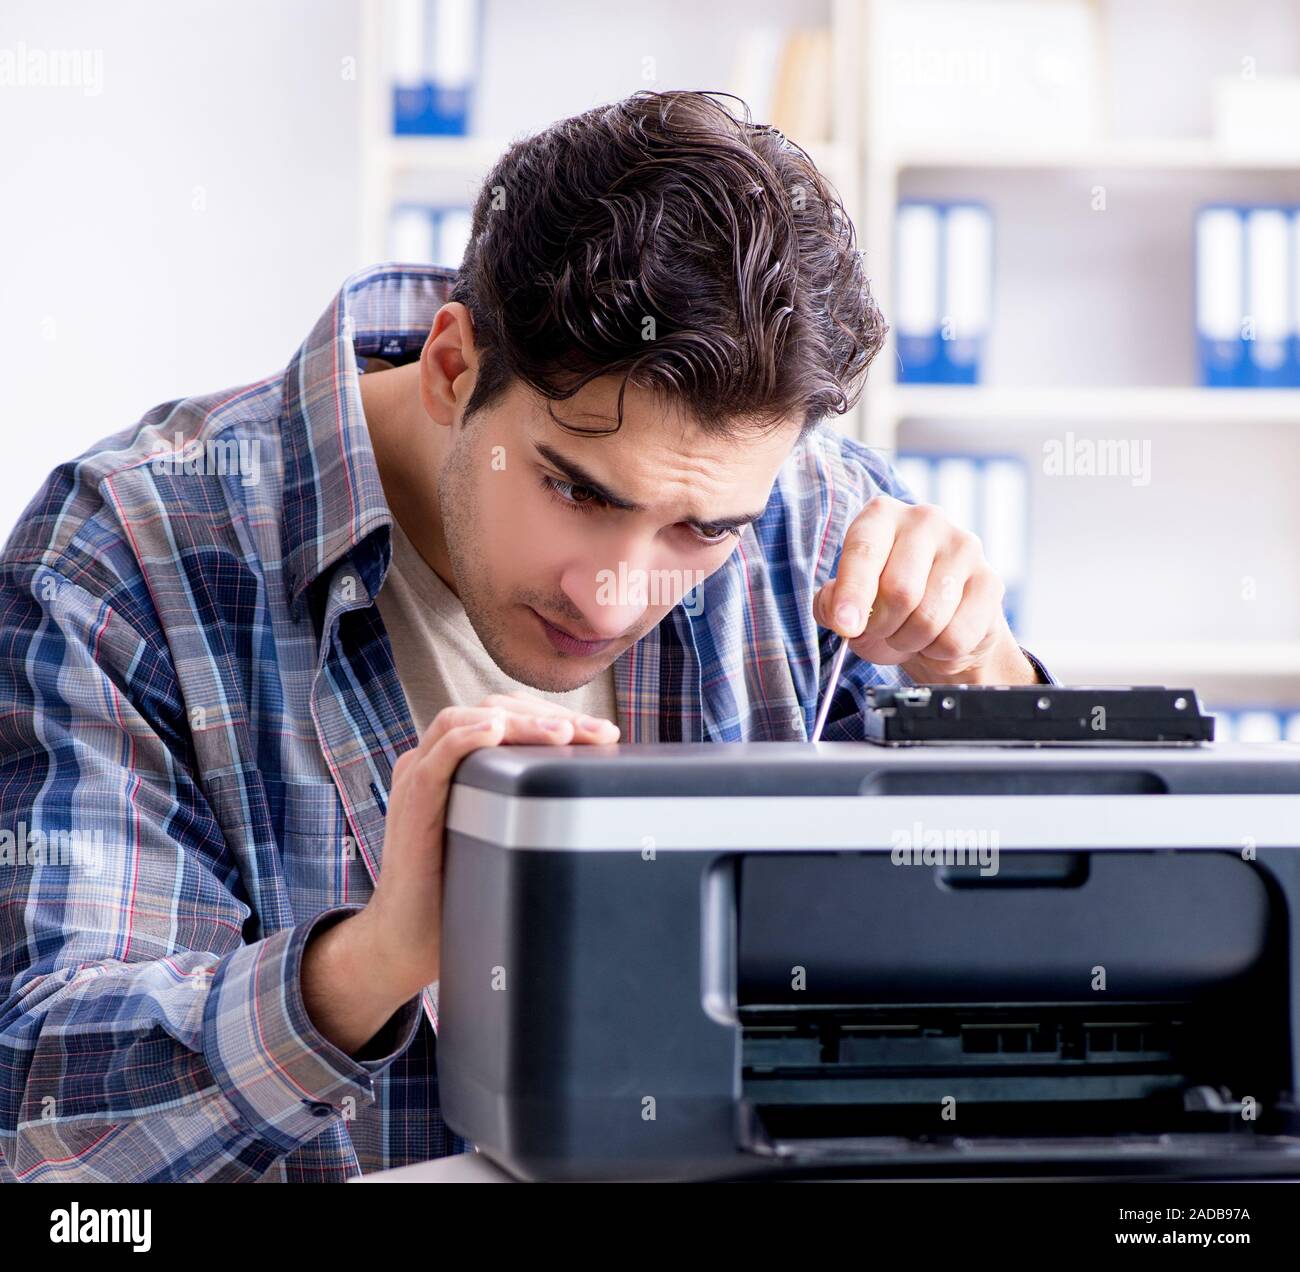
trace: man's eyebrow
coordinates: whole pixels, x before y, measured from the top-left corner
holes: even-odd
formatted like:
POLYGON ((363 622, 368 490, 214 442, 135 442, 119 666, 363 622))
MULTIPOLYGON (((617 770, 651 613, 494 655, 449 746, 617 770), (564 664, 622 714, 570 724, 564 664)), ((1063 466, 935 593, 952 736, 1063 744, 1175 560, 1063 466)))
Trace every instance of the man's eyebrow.
POLYGON ((562 473, 567 480, 574 484, 586 488, 599 497, 601 501, 621 510, 639 512, 644 510, 642 506, 614 493, 592 476, 575 461, 565 457, 543 442, 533 442, 535 449, 540 456, 562 473))
MULTIPOLYGON (((533 442, 534 447, 539 456, 564 475, 565 480, 589 490, 603 502, 616 509, 635 512, 645 511, 643 506, 610 490, 590 474, 577 462, 564 456, 545 443, 533 442)), ((766 509, 760 509, 755 512, 706 521, 694 521, 689 523, 701 529, 718 532, 740 528, 757 520, 766 509)))

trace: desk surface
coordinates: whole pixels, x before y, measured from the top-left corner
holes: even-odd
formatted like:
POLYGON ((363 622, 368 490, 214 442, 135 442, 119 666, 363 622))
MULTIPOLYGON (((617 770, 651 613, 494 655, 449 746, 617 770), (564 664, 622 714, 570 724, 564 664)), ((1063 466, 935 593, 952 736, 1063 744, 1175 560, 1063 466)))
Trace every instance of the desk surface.
MULTIPOLYGON (((495 1183, 520 1182, 479 1152, 468 1152, 399 1168, 351 1178, 348 1183, 495 1183)), ((1113 1178, 1072 1176, 1056 1177, 1043 1175, 1029 1177, 1034 1183, 1055 1179, 1060 1182, 1114 1182, 1113 1178)), ((1243 1177, 1219 1182, 1246 1183, 1263 1182, 1300 1184, 1300 1179, 1258 1179, 1243 1177)), ((1004 1178, 991 1177, 978 1182, 1026 1182, 1018 1177, 1004 1178)), ((857 1181, 850 1175, 838 1178, 838 1182, 881 1182, 877 1181, 857 1181)), ((899 1182, 919 1182, 914 1178, 900 1177, 899 1182)), ((970 1178, 956 1176, 955 1182, 971 1182, 970 1178)), ((1157 1182, 1157 1177, 1151 1176, 1142 1182, 1157 1182)))
POLYGON ((491 1183, 517 1182, 507 1173, 482 1154, 473 1151, 436 1159, 422 1163, 350 1178, 349 1183, 399 1183, 454 1182, 491 1183))

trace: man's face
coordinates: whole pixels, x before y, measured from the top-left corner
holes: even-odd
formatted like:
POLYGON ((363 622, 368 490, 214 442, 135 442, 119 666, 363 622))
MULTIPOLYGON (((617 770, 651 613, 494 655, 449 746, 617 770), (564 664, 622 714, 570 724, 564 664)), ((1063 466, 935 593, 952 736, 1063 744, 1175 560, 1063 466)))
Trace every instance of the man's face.
MULTIPOLYGON (((539 396, 516 383, 491 406, 455 427, 454 441, 438 482, 443 529, 460 599, 487 652, 507 675, 536 689, 567 692, 592 680, 662 619, 681 597, 722 565, 738 544, 737 532, 763 511, 779 468, 799 436, 797 424, 725 438, 708 436, 670 404, 645 391, 627 387, 622 427, 604 435, 578 436, 555 424, 539 396)), ((619 381, 602 379, 589 384, 571 399, 551 404, 555 417, 578 428, 608 429, 616 419, 619 381)))

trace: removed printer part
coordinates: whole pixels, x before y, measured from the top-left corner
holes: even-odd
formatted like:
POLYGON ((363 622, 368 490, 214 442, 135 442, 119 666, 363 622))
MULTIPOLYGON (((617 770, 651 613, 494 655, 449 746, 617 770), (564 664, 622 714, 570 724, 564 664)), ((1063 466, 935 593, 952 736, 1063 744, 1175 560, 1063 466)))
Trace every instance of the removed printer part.
POLYGON ((1214 717, 1206 714, 1195 690, 1150 686, 952 686, 869 686, 864 719, 867 740, 888 746, 941 745, 1056 746, 1194 746, 1214 739, 1214 717))

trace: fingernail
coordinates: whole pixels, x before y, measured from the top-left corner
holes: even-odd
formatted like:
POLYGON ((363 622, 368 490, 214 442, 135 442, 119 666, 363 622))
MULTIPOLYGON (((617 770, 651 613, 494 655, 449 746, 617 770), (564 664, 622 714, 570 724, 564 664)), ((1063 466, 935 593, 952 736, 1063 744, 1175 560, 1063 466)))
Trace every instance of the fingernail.
POLYGON ((483 731, 495 730, 503 726, 505 721, 505 715, 501 712, 495 712, 477 727, 483 731))
POLYGON ((550 731, 561 731, 567 723, 567 721, 559 718, 549 717, 542 717, 540 721, 542 727, 550 731))
POLYGON ((595 716, 584 715, 579 718, 579 724, 583 727, 590 730, 607 729, 614 727, 610 721, 595 716))
POLYGON ((842 628, 856 633, 861 624, 860 612, 856 606, 847 603, 839 606, 836 611, 835 616, 837 624, 842 628))

